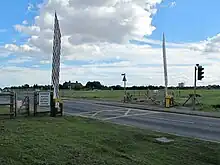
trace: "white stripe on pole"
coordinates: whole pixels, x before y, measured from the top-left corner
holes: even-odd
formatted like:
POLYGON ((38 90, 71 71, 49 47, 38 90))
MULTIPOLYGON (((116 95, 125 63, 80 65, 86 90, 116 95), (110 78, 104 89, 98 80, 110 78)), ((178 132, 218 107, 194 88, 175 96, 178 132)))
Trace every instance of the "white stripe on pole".
POLYGON ((54 89, 53 99, 59 99, 59 78, 60 66, 60 62, 61 46, 61 34, 59 26, 59 23, 56 12, 55 13, 54 33, 53 48, 52 71, 52 85, 54 89))

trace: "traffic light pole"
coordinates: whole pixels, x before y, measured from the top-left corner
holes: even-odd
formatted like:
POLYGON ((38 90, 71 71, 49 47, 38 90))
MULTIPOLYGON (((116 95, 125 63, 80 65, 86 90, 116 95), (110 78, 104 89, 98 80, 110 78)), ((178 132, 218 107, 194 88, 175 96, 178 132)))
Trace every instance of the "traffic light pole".
POLYGON ((123 76, 123 80, 122 80, 124 83, 124 103, 126 100, 126 93, 127 95, 126 88, 126 83, 127 79, 126 78, 126 74, 124 73, 125 74, 120 74, 123 76))
POLYGON ((126 97, 126 81, 124 81, 124 94, 126 97))
POLYGON ((197 73, 196 75, 197 70, 197 66, 195 66, 194 80, 194 89, 193 102, 193 110, 195 110, 196 102, 196 90, 197 76, 196 78, 197 73))

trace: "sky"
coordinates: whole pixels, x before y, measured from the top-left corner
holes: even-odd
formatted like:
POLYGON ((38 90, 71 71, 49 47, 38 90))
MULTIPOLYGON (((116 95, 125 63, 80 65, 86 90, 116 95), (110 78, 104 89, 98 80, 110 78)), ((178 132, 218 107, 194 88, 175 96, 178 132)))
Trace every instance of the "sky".
POLYGON ((28 84, 51 84, 51 68, 54 15, 56 10, 61 28, 62 38, 61 63, 60 83, 67 81, 78 81, 84 84, 88 81, 92 81, 96 80, 105 85, 123 85, 121 73, 126 73, 129 86, 138 85, 164 85, 162 50, 161 45, 162 34, 165 33, 166 39, 168 71, 168 82, 169 86, 176 86, 179 82, 183 82, 189 86, 193 84, 194 67, 197 63, 205 67, 205 78, 197 84, 204 85, 219 84, 220 80, 220 75, 218 71, 220 67, 220 22, 218 19, 218 7, 220 4, 219 0, 206 1, 192 0, 92 0, 23 0, 19 1, 9 0, 2 0, 0 8, 0 67, 1 71, 0 78, 0 87, 28 84))

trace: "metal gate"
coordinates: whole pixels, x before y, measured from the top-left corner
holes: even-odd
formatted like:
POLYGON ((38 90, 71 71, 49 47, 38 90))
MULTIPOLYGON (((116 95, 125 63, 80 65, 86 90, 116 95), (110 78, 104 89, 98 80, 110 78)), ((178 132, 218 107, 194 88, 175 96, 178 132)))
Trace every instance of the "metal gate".
POLYGON ((13 92, 2 92, 4 93, 0 93, 0 116, 10 116, 10 118, 12 118, 16 116, 16 94, 13 92))

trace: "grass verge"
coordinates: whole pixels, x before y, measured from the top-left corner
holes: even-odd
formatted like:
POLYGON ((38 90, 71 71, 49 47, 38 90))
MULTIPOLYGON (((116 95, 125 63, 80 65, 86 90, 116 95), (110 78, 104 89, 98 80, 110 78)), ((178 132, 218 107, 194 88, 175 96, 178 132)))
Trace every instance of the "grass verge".
MULTIPOLYGON (((123 100, 124 92, 123 90, 116 90, 112 91, 108 90, 88 91, 83 91, 65 90, 61 90, 59 94, 63 97, 70 98, 76 98, 93 99, 104 100, 121 101, 123 100)), ((220 106, 219 102, 220 96, 220 90, 206 90, 202 89, 202 90, 198 89, 196 93, 202 96, 199 98, 197 98, 201 104, 197 106, 197 110, 211 112, 220 112, 220 106)), ((170 92, 172 91, 174 95, 174 101, 181 105, 188 99, 189 95, 194 93, 193 90, 169 90, 170 92)), ((133 95, 133 98, 146 99, 145 94, 146 96, 147 90, 129 90, 126 92, 128 92, 133 95)), ((159 90, 161 91, 156 95, 155 96, 156 100, 162 101, 163 99, 163 91, 159 90)), ((192 107, 192 103, 190 100, 186 105, 186 107, 192 107)), ((151 92, 151 96, 152 94, 152 90, 151 92)))
POLYGON ((9 106, 1 105, 0 106, 0 115, 3 114, 10 114, 10 107, 9 106))
POLYGON ((11 120, 0 120, 0 164, 3 165, 57 165, 103 165, 101 164, 110 165, 140 165, 144 164, 155 165, 180 165, 184 164, 195 165, 215 165, 220 164, 220 144, 211 143, 187 138, 178 137, 171 135, 166 135, 145 130, 111 124, 89 119, 84 119, 75 117, 55 118, 44 117, 42 118, 31 118, 11 120), (155 141, 155 137, 165 136, 174 139, 175 141, 169 144, 161 144, 155 141))

